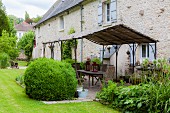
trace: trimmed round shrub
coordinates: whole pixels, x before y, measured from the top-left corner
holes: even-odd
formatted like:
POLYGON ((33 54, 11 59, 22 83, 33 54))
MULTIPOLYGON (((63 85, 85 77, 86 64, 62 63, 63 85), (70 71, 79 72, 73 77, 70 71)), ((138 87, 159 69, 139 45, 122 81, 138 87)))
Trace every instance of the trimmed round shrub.
POLYGON ((77 84, 76 75, 75 71, 69 63, 62 62, 53 60, 54 59, 40 58, 31 63, 26 70, 26 71, 24 74, 24 80, 26 88, 26 94, 31 98, 38 100, 48 101, 59 100, 65 100, 74 98, 74 96, 76 89, 77 84))
POLYGON ((9 60, 10 58, 8 54, 6 53, 0 53, 0 68, 2 68, 3 69, 8 67, 9 65, 9 60))

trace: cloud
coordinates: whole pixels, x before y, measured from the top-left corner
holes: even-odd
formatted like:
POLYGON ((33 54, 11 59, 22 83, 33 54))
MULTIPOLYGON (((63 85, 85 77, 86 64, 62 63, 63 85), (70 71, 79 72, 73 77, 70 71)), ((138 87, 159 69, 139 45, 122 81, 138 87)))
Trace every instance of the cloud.
POLYGON ((26 10, 29 13, 30 17, 36 17, 38 15, 43 16, 41 15, 45 14, 48 9, 53 5, 56 0, 2 0, 3 4, 5 5, 7 14, 10 14, 15 15, 15 16, 24 18, 25 12, 26 10))
POLYGON ((19 0, 17 1, 24 5, 28 5, 37 7, 43 9, 48 9, 51 5, 52 7, 52 4, 57 0, 50 0, 50 2, 47 0, 19 0))

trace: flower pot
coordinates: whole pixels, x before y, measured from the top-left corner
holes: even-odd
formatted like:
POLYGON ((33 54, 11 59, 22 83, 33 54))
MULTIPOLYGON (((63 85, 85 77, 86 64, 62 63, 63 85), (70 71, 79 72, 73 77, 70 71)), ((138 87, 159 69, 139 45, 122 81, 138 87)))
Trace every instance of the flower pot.
POLYGON ((83 89, 85 90, 77 90, 78 92, 78 97, 81 98, 86 98, 88 94, 88 89, 83 89))
POLYGON ((83 86, 82 85, 78 85, 77 87, 77 91, 79 91, 83 90, 83 86))

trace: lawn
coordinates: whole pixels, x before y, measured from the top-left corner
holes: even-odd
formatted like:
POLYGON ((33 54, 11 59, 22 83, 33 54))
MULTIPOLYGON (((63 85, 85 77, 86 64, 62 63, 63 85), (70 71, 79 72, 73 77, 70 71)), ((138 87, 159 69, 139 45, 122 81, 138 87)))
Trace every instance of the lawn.
POLYGON ((25 61, 17 61, 19 66, 27 66, 27 63, 29 62, 25 61))
POLYGON ((75 103, 63 104, 59 104, 47 105, 39 101, 36 101, 31 99, 26 96, 23 88, 16 84, 15 80, 16 76, 17 76, 24 73, 25 70, 21 70, 13 69, 8 70, 4 69, 6 70, 0 70, 0 113, 118 113, 118 112, 99 103, 95 102, 89 102, 75 103))

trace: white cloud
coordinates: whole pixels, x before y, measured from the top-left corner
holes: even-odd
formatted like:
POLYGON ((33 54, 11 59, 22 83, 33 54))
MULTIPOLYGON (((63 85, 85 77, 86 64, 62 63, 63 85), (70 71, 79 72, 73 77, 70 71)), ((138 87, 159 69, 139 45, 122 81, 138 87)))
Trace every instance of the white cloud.
POLYGON ((24 18, 25 12, 26 10, 30 16, 31 17, 36 17, 37 15, 41 15, 40 16, 44 14, 45 14, 46 11, 53 5, 56 0, 2 0, 3 4, 5 5, 7 14, 10 14, 15 15, 15 16, 24 18))

